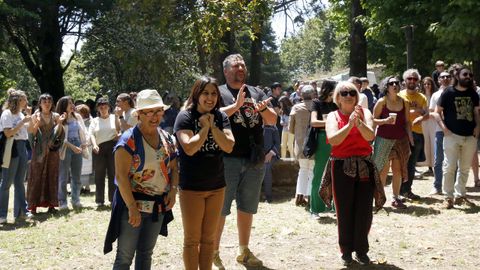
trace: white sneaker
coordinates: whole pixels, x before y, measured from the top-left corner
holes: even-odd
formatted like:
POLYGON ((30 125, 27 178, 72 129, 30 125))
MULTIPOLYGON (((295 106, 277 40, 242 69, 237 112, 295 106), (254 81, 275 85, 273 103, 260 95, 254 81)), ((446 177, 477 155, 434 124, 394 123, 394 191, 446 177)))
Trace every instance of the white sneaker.
POLYGON ((6 224, 7 223, 7 219, 5 218, 0 218, 0 224, 6 224))

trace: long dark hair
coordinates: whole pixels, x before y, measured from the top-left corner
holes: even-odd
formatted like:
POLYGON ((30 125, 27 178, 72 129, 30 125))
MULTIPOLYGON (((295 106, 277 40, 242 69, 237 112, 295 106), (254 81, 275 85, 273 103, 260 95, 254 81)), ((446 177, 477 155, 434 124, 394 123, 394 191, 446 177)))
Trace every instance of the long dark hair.
MULTIPOLYGON (((459 85, 460 80, 459 80, 461 72, 464 70, 468 70, 471 74, 472 73, 471 69, 469 67, 465 66, 460 66, 457 70, 457 71, 453 77, 453 86, 455 86, 459 85)), ((475 90, 474 83, 474 79, 472 75, 471 77, 470 83, 467 87, 468 89, 475 90)))
POLYGON ((52 105, 50 109, 50 112, 54 111, 55 107, 54 105, 52 96, 48 93, 44 93, 40 95, 38 103, 39 105, 38 104, 38 109, 41 113, 42 112, 41 103, 42 100, 50 100, 52 101, 52 105))
POLYGON ((338 83, 334 80, 329 80, 327 79, 322 82, 320 93, 318 98, 320 99, 318 100, 325 101, 329 97, 330 93, 334 93, 333 92, 337 84, 338 83))
POLYGON ((218 87, 218 84, 215 78, 207 76, 203 76, 197 79, 192 87, 191 92, 187 100, 186 107, 186 109, 190 110, 194 110, 197 107, 200 95, 201 95, 205 88, 208 84, 212 84, 215 88, 217 93, 218 98, 216 103, 215 106, 214 110, 218 110, 220 108, 221 100, 221 96, 220 91, 218 87))
MULTIPOLYGON (((65 96, 61 98, 57 101, 56 110, 56 112, 61 115, 67 112, 67 110, 69 102, 70 100, 72 103, 72 107, 73 105, 73 98, 70 96, 65 96)), ((75 117, 74 112, 72 112, 72 116, 75 117)), ((66 118, 64 123, 61 124, 65 124, 67 120, 67 118, 66 118)))
POLYGON ((287 96, 283 96, 281 97, 280 97, 279 101, 282 112, 285 115, 289 115, 292 107, 293 107, 293 104, 291 100, 287 96))

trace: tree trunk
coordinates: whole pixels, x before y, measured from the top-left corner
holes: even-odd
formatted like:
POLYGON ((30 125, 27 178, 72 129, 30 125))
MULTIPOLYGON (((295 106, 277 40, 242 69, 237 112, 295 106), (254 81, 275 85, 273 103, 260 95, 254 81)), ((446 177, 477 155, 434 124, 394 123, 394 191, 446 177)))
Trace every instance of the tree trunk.
MULTIPOLYGON (((263 36, 261 32, 261 31, 257 33, 255 33, 255 38, 256 39, 252 40, 250 51, 251 62, 250 65, 250 73, 249 84, 254 86, 259 85, 261 80, 262 74, 261 64, 262 62, 262 40, 263 36)), ((262 29, 264 28, 259 28, 262 29)))
POLYGON ((226 45, 226 49, 222 52, 213 53, 212 56, 212 64, 214 71, 214 75, 215 77, 219 82, 221 84, 225 83, 225 80, 223 72, 223 64, 222 66, 223 61, 227 56, 236 52, 235 49, 235 39, 234 30, 232 29, 231 31, 227 31, 220 40, 226 45))
POLYGON ((365 34, 365 30, 361 22, 357 18, 358 16, 366 14, 364 10, 361 5, 361 0, 352 0, 351 21, 350 49, 350 56, 349 60, 350 68, 350 76, 357 76, 359 77, 366 76, 367 72, 367 44, 365 34))

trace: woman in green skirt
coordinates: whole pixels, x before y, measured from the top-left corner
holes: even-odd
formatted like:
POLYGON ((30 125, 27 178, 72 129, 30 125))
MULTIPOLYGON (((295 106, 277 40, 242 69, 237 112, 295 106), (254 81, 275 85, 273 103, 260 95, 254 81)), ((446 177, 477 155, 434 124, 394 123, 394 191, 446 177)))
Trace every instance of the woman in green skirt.
POLYGON ((311 126, 319 129, 317 148, 315 154, 315 158, 314 175, 312 185, 310 208, 310 211, 314 217, 318 218, 318 214, 327 211, 326 206, 319 196, 318 193, 325 166, 330 155, 331 147, 326 141, 325 124, 327 114, 338 109, 332 98, 335 87, 338 82, 331 80, 325 80, 322 84, 318 99, 314 99, 311 115, 311 126))

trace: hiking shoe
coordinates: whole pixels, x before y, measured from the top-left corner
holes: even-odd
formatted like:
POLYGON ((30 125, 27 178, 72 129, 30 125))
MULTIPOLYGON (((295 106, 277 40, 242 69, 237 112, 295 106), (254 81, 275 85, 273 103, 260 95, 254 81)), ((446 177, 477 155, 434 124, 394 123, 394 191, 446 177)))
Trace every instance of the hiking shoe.
POLYGON ((353 261, 351 253, 343 253, 341 257, 343 265, 345 266, 349 266, 353 261))
POLYGON ((61 204, 58 209, 60 210, 58 211, 63 211, 68 210, 68 205, 66 204, 61 204))
POLYGON ((408 207, 399 199, 397 198, 392 201, 391 206, 398 209, 405 209, 408 207))
POLYGON ((409 199, 412 200, 419 200, 421 197, 415 194, 411 191, 407 191, 409 192, 405 192, 401 195, 404 196, 404 197, 409 199))
POLYGON ((360 254, 356 253, 355 258, 361 265, 366 265, 370 264, 370 258, 366 255, 368 254, 360 254))
POLYGON ((447 198, 443 203, 444 208, 448 209, 452 209, 454 205, 453 200, 451 198, 447 198))
POLYGON ((255 256, 248 248, 245 248, 242 254, 238 255, 236 259, 238 263, 239 262, 248 267, 261 267, 263 264, 263 262, 257 258, 255 256))
POLYGON ((225 268, 221 259, 219 256, 219 253, 214 254, 212 264, 212 269, 217 270, 225 270, 225 268))
POLYGON ((475 203, 472 202, 467 199, 468 198, 462 197, 458 197, 454 199, 454 203, 455 205, 459 205, 459 206, 463 204, 465 204, 469 206, 470 207, 474 207, 476 206, 475 203))

